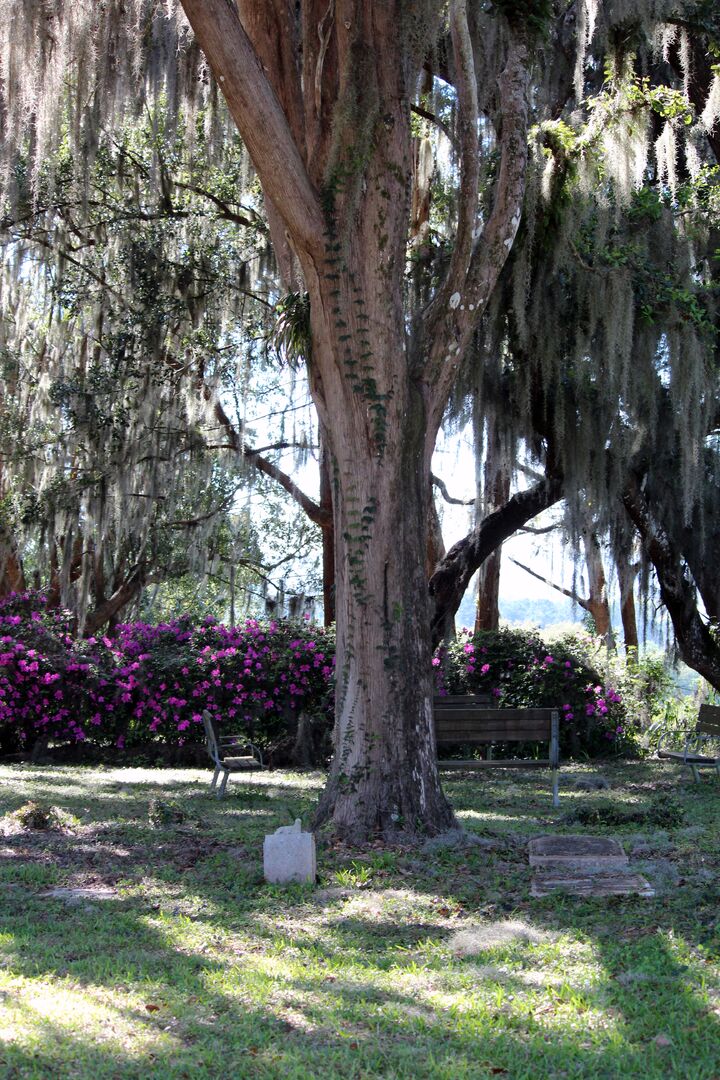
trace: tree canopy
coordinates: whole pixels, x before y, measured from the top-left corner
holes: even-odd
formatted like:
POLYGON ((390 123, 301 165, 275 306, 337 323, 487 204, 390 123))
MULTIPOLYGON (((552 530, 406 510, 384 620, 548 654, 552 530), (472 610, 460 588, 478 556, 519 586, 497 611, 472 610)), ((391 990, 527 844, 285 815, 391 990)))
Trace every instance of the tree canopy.
MULTIPOLYGON (((432 719, 431 624, 444 633, 472 570, 509 532, 564 495, 579 536, 584 505, 594 505, 619 554, 628 547, 629 521, 639 531, 681 642, 697 663, 720 678, 713 634, 697 610, 695 587, 717 609, 717 585, 703 574, 698 553, 717 531, 717 340, 716 228, 720 94, 716 15, 710 3, 505 1, 485 4, 286 0, 183 0, 182 5, 5 2, 2 34, 3 172, 18 258, 11 288, 25 287, 21 205, 28 205, 29 221, 54 205, 55 227, 65 234, 64 310, 72 309, 73 210, 65 211, 44 162, 66 146, 71 187, 89 201, 109 136, 149 110, 151 125, 180 140, 209 182, 201 184, 209 201, 227 207, 227 232, 208 243, 200 215, 187 209, 195 179, 173 186, 172 172, 152 138, 143 187, 163 214, 143 261, 97 271, 99 290, 120 292, 128 312, 151 280, 157 246, 174 246, 173 290, 160 290, 167 308, 149 302, 135 355, 141 385, 176 410, 182 399, 170 389, 177 364, 206 410, 224 411, 215 365, 243 312, 227 297, 244 231, 258 228, 259 201, 248 216, 241 191, 256 175, 279 276, 286 291, 301 298, 284 330, 301 339, 326 457, 333 515, 338 657, 335 757, 318 815, 348 834, 442 829, 454 821, 437 779, 432 719), (492 514, 441 562, 426 593, 432 453, 444 415, 469 393, 502 422, 514 444, 529 447, 545 475, 492 514)), ((163 449, 150 425, 132 436, 137 465, 155 439, 154 460, 163 449)), ((192 432, 193 416, 160 427, 192 432)))

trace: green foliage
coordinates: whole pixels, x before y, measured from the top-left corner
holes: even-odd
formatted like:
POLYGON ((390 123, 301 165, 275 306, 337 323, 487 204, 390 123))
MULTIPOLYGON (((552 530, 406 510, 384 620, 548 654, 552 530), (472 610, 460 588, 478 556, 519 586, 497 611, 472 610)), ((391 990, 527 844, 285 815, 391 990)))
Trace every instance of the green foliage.
POLYGON ((652 795, 648 809, 631 809, 610 805, 587 807, 580 808, 572 814, 573 820, 584 826, 603 828, 611 828, 635 825, 664 829, 674 829, 685 823, 685 809, 674 796, 664 791, 652 795))
POLYGON ((160 828, 169 825, 181 823, 186 820, 187 814, 178 801, 155 797, 150 800, 148 808, 148 822, 155 828, 160 828))
POLYGON ((547 34, 554 14, 552 0, 493 0, 493 6, 507 19, 511 26, 528 31, 531 35, 543 37, 547 34))
POLYGON ((311 360, 312 352, 312 345, 310 323, 310 309, 308 292, 302 293, 287 293, 276 305, 276 320, 272 335, 273 344, 282 360, 294 367, 300 367, 311 360))
POLYGON ((12 813, 10 817, 23 828, 40 831, 60 829, 77 823, 77 818, 56 806, 34 800, 30 800, 12 813))
POLYGON ((615 681, 601 674, 597 667, 592 640, 586 636, 567 636, 548 645, 536 632, 504 628, 498 631, 462 635, 435 659, 438 693, 488 693, 500 707, 557 707, 561 716, 561 749, 566 754, 604 755, 610 751, 628 751, 634 747, 637 725, 632 713, 627 709, 615 681))

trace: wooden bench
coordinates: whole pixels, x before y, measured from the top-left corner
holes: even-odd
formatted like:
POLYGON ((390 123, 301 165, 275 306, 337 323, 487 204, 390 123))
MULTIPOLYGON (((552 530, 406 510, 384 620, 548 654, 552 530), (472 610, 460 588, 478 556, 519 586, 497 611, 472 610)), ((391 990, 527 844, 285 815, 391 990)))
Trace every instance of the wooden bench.
POLYGON ((259 770, 265 768, 260 750, 243 734, 219 736, 216 729, 214 720, 209 711, 204 710, 202 715, 205 732, 207 752, 216 766, 211 783, 211 790, 216 789, 218 778, 222 772, 222 780, 216 792, 218 798, 222 798, 225 793, 228 778, 231 772, 259 770), (244 750, 250 753, 239 753, 244 750))
POLYGON ((711 767, 720 777, 720 706, 704 704, 700 706, 698 719, 695 729, 686 733, 684 750, 680 751, 664 748, 661 741, 669 736, 669 731, 661 727, 654 732, 660 736, 657 747, 657 756, 687 766, 691 771, 695 782, 700 782, 699 769, 711 767), (718 753, 714 756, 701 753, 702 743, 712 740, 719 744, 715 748, 718 753))
POLYGON ((558 782, 559 760, 559 710, 550 708, 500 708, 492 706, 491 699, 478 695, 450 695, 434 698, 435 733, 437 745, 490 745, 487 759, 443 760, 439 763, 442 768, 551 768, 553 805, 559 806, 558 782), (539 759, 492 758, 492 743, 548 743, 547 757, 539 759))

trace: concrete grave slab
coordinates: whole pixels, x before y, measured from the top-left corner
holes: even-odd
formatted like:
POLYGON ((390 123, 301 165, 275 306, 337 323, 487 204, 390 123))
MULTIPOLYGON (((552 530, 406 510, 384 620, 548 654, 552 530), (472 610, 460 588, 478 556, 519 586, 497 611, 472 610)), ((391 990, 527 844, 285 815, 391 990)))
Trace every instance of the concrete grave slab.
POLYGON ((536 898, 542 898, 558 891, 578 897, 601 897, 619 895, 636 895, 647 898, 655 897, 655 891, 646 879, 641 875, 628 872, 610 873, 601 874, 594 872, 583 874, 581 870, 573 873, 545 870, 536 872, 532 882, 531 895, 536 898))
POLYGON ((550 868, 604 873, 616 869, 622 869, 628 867, 628 857, 619 841, 601 837, 578 835, 558 835, 534 838, 528 845, 530 866, 537 869, 550 868))

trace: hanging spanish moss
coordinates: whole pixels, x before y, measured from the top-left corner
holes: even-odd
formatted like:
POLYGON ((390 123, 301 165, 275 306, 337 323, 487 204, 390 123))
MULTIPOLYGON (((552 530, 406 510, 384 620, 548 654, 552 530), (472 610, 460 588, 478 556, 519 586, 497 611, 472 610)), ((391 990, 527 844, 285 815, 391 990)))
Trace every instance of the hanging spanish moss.
POLYGON ((17 156, 30 141, 32 172, 36 182, 43 163, 66 137, 74 153, 88 166, 105 132, 120 128, 163 99, 172 122, 183 116, 189 131, 199 110, 205 111, 205 135, 213 149, 221 153, 227 129, 215 113, 216 92, 201 53, 195 44, 179 4, 172 0, 116 0, 100 5, 89 0, 48 0, 43 3, 2 0, 0 7, 0 144, 3 153, 0 161, 5 179, 14 171, 17 156))
MULTIPOLYGON (((717 75, 713 77, 699 108, 689 98, 691 76, 687 31, 675 25, 639 37, 629 29, 671 12, 667 5, 628 4, 582 7, 581 40, 604 37, 609 48, 603 83, 587 108, 568 108, 561 117, 544 118, 540 107, 547 99, 539 93, 532 164, 527 182, 523 223, 501 285, 492 298, 453 408, 462 419, 468 394, 477 398, 486 426, 501 412, 515 450, 512 469, 534 457, 537 466, 562 473, 567 501, 567 530, 579 559, 589 511, 596 531, 609 538, 618 559, 628 559, 633 533, 620 501, 632 469, 642 474, 686 541, 692 534, 696 553, 711 543, 720 515, 718 455, 708 453, 708 438, 717 427, 717 295, 713 288, 713 252, 717 246, 717 162, 706 137, 717 125, 717 75), (626 29, 618 45, 612 28, 619 23, 626 29)), ((597 76, 581 59, 575 73, 578 103, 586 80, 597 76)), ((647 598, 652 578, 644 571, 640 581, 647 598)))
POLYGON ((217 528, 233 505, 234 491, 248 478, 243 458, 243 382, 237 378, 238 364, 254 350, 272 302, 263 296, 265 271, 273 270, 249 160, 237 137, 226 141, 221 169, 206 137, 204 112, 197 113, 191 148, 186 128, 170 123, 164 101, 141 121, 101 134, 89 164, 66 142, 45 160, 36 187, 19 183, 0 223, 3 252, 0 293, 1 494, 14 541, 34 553, 29 565, 39 581, 48 582, 56 600, 75 612, 81 629, 90 605, 100 609, 131 583, 136 592, 163 572, 209 574, 218 567, 217 528), (234 390, 236 425, 230 439, 226 406, 234 390))

